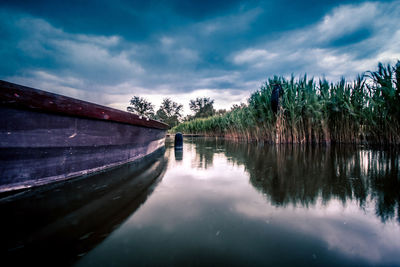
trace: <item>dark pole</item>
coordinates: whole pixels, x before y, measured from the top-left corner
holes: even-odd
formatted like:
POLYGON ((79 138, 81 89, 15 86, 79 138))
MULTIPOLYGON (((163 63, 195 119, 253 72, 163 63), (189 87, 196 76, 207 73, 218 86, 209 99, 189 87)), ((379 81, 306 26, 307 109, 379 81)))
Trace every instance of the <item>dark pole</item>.
POLYGON ((179 132, 175 134, 175 141, 174 143, 175 149, 182 149, 183 147, 183 137, 182 133, 179 132))
POLYGON ((271 107, 273 112, 276 113, 277 113, 279 109, 279 105, 280 97, 283 93, 283 90, 280 84, 274 84, 273 86, 273 90, 271 96, 271 107))

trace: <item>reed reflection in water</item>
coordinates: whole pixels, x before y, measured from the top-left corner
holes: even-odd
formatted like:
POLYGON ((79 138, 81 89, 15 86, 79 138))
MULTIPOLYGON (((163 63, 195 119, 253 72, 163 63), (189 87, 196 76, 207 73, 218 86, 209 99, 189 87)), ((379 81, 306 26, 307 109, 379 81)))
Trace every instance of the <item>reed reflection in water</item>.
POLYGON ((272 204, 278 206, 295 205, 307 206, 315 204, 319 200, 326 204, 333 199, 340 200, 344 206, 348 201, 356 200, 361 208, 365 208, 367 201, 376 203, 375 208, 375 213, 383 222, 391 219, 395 219, 400 222, 399 212, 400 204, 399 156, 393 151, 378 151, 362 149, 347 146, 334 148, 330 146, 321 147, 297 146, 270 146, 260 147, 241 144, 230 144, 226 149, 226 155, 236 164, 245 166, 246 171, 249 175, 251 184, 267 197, 272 204))
POLYGON ((216 139, 192 138, 185 140, 183 151, 175 151, 170 143, 166 151, 168 164, 164 177, 144 204, 101 244, 82 258, 78 266, 94 266, 101 264, 123 266, 204 266, 227 265, 232 266, 299 265, 340 266, 353 265, 391 265, 400 266, 400 254, 399 187, 399 155, 394 151, 383 151, 346 147, 265 146, 237 143, 216 139))

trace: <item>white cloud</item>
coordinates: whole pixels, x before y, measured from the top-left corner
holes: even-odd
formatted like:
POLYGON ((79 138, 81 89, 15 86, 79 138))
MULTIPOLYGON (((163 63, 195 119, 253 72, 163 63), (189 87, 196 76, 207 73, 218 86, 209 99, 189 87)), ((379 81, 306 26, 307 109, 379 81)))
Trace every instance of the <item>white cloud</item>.
POLYGON ((81 86, 83 82, 73 77, 68 77, 64 76, 62 78, 44 71, 33 71, 29 77, 17 76, 10 76, 5 79, 11 82, 30 87, 54 93, 59 94, 78 99, 95 103, 101 104, 101 100, 99 98, 99 94, 94 94, 88 91, 77 89, 81 86), (64 85, 67 83, 71 83, 73 85, 64 85))
POLYGON ((52 74, 48 73, 44 71, 34 71, 34 76, 35 76, 39 79, 50 82, 58 83, 62 83, 65 82, 74 86, 77 87, 83 86, 83 84, 82 80, 72 77, 65 76, 63 77, 62 78, 52 74))
POLYGON ((193 50, 194 49, 185 48, 181 48, 176 51, 176 55, 181 59, 188 60, 193 62, 198 60, 199 58, 197 51, 193 50))
POLYGON ((53 40, 49 42, 54 45, 54 47, 60 54, 59 56, 63 58, 66 63, 73 65, 76 70, 83 69, 88 72, 92 72, 92 70, 100 71, 104 73, 126 73, 128 77, 131 74, 142 74, 146 71, 139 64, 130 60, 128 54, 124 51, 118 53, 114 55, 112 54, 106 49, 90 41, 90 38, 87 42, 81 42, 74 40, 53 40))
POLYGON ((175 43, 174 39, 170 37, 164 36, 163 35, 160 39, 161 44, 165 46, 169 46, 175 43))
POLYGON ((337 81, 343 76, 350 79, 367 70, 374 70, 379 61, 394 64, 400 57, 400 31, 397 27, 400 23, 400 0, 392 3, 368 2, 355 5, 343 5, 335 8, 315 24, 303 28, 281 33, 279 38, 272 40, 267 39, 252 46, 238 51, 230 55, 229 60, 239 66, 246 66, 247 70, 243 71, 243 75, 249 75, 261 77, 267 77, 273 75, 282 75, 286 76, 291 74, 300 75, 306 73, 310 76, 318 77, 325 76, 328 80, 337 81), (338 46, 330 43, 356 33, 365 29, 371 33, 362 39, 356 39, 338 46))
POLYGON ((121 41, 121 37, 117 36, 108 36, 110 37, 102 36, 88 35, 82 34, 73 35, 75 36, 73 37, 78 41, 80 41, 84 43, 88 43, 95 44, 102 47, 110 47, 118 45, 121 41))
POLYGON ((233 62, 236 64, 253 64, 253 66, 257 67, 261 67, 263 66, 278 56, 278 55, 279 54, 270 52, 264 49, 254 49, 250 48, 236 54, 233 58, 233 62))
POLYGON ((378 11, 379 3, 367 2, 359 5, 348 5, 340 6, 334 9, 331 13, 326 15, 323 19, 316 27, 317 37, 321 40, 327 40, 340 37, 349 33, 351 33, 363 27, 369 27, 374 23, 371 23, 371 19, 376 18, 379 13, 378 11))
POLYGON ((24 71, 24 75, 30 75, 34 78, 47 80, 56 83, 55 77, 57 76, 57 83, 61 86, 74 87, 79 90, 100 90, 103 85, 109 83, 122 83, 144 74, 145 70, 138 62, 133 60, 135 53, 136 45, 128 45, 128 49, 116 49, 123 41, 122 37, 116 36, 90 35, 69 33, 53 26, 44 20, 28 16, 19 17, 19 16, 9 18, 14 21, 17 32, 24 36, 17 41, 17 48, 20 54, 26 57, 26 62, 35 65, 24 71), (36 68, 34 66, 39 64, 42 60, 46 61, 43 65, 36 68), (47 73, 45 76, 39 74, 47 73), (81 80, 79 84, 75 81, 81 80), (73 78, 74 82, 70 79, 73 78))
POLYGON ((229 72, 229 74, 224 74, 215 76, 198 78, 195 83, 201 88, 213 88, 214 85, 216 89, 217 88, 219 88, 215 85, 221 83, 235 83, 239 82, 240 74, 241 73, 235 72, 229 72))
MULTIPOLYGON (((284 207, 276 207, 268 203, 253 201, 245 200, 236 202, 235 209, 237 212, 251 218, 261 219, 266 221, 279 219, 276 223, 285 227, 296 230, 325 242, 330 250, 337 250, 350 257, 363 259, 373 263, 384 262, 386 255, 394 254, 400 247, 399 233, 399 228, 396 221, 383 223, 374 215, 374 209, 369 209, 361 210, 357 202, 349 200, 344 204, 338 199, 333 198, 329 201, 324 203, 320 200, 311 206, 305 207, 301 205, 296 206, 291 204, 284 207), (364 233, 380 233, 375 235, 367 235, 364 233), (311 221, 318 222, 310 224, 311 221)), ((365 205, 370 208, 375 204, 370 198, 365 205)))

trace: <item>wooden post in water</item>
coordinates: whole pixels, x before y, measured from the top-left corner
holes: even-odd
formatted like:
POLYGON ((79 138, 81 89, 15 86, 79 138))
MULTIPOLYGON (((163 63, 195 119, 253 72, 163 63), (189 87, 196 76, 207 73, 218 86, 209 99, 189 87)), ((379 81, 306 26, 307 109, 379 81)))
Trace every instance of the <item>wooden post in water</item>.
POLYGON ((182 149, 183 147, 183 137, 182 133, 179 132, 175 134, 175 141, 174 143, 175 149, 182 149))

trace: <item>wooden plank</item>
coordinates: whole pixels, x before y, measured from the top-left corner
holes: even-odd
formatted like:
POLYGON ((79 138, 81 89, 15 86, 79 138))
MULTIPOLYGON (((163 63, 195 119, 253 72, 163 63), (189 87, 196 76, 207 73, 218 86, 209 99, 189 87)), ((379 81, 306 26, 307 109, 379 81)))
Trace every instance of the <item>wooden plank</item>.
POLYGON ((142 146, 156 140, 160 140, 165 138, 165 130, 153 128, 143 127, 111 121, 99 120, 78 117, 66 116, 60 116, 59 114, 51 113, 34 112, 27 110, 0 106, 0 148, 20 147, 20 148, 47 147, 67 147, 90 146, 134 145, 142 146))
POLYGON ((0 192, 3 192, 32 187, 68 179, 89 173, 95 172, 137 160, 163 147, 165 140, 165 129, 150 128, 106 120, 95 120, 88 118, 82 118, 51 113, 33 112, 29 110, 0 106, 0 192))
POLYGON ((159 121, 139 117, 138 115, 111 108, 88 102, 60 95, 51 93, 36 89, 8 82, 0 80, 0 105, 21 109, 27 109, 41 112, 54 113, 77 117, 89 118, 99 120, 111 121, 151 128, 162 129, 169 129, 168 125, 159 121))

